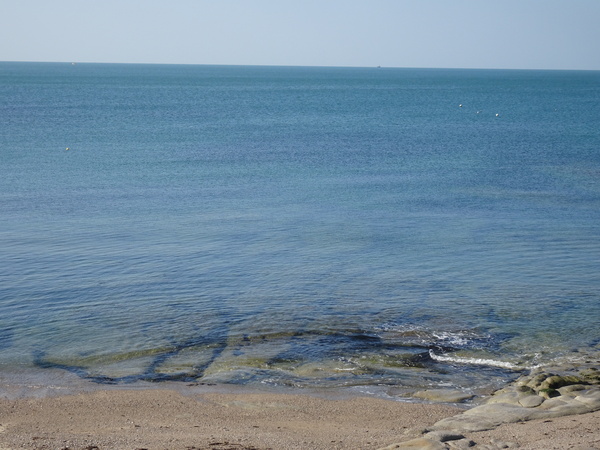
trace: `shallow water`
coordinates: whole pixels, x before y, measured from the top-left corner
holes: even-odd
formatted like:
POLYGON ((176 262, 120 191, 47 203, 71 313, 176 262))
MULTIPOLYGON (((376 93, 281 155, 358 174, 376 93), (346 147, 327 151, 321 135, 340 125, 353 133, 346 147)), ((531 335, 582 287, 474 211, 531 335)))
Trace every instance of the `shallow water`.
POLYGON ((600 316, 600 72, 509 71, 0 63, 0 369, 3 373, 64 370, 99 383, 175 380, 292 387, 382 389, 402 395, 411 390, 441 385, 482 392, 516 377, 521 369, 598 352, 600 316))

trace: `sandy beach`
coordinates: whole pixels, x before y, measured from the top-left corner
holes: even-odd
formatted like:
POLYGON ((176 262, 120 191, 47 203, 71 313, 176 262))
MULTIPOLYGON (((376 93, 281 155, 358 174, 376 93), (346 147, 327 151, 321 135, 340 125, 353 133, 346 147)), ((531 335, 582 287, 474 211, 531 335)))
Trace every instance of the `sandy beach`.
MULTIPOLYGON (((0 399, 0 449, 153 449, 369 449, 392 448, 459 448, 455 442, 434 443, 428 447, 418 443, 424 430, 442 419, 461 414, 466 409, 444 404, 417 404, 362 397, 344 398, 326 398, 314 395, 259 393, 222 393, 158 389, 129 390, 109 389, 74 394, 36 398, 0 399)), ((467 433, 460 442, 475 448, 500 448, 513 447, 537 449, 600 448, 600 411, 591 413, 502 425, 490 431, 467 433)))
POLYGON ((271 448, 275 449, 378 448, 394 443, 408 436, 417 436, 421 428, 460 411, 450 406, 431 406, 403 403, 367 398, 336 400, 300 395, 266 394, 206 394, 187 396, 175 391, 165 390, 126 391, 117 390, 39 399, 4 400, 0 405, 0 441, 3 448, 135 449, 178 449, 271 448))

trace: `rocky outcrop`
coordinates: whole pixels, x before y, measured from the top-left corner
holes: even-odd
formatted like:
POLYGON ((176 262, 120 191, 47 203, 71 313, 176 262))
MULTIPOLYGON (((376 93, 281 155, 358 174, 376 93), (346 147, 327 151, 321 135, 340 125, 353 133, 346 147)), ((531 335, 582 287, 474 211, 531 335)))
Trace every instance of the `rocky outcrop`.
MULTIPOLYGON (((461 414, 441 420, 428 429, 419 438, 385 447, 385 449, 458 449, 475 447, 476 443, 464 437, 463 433, 490 430, 502 424, 521 422, 537 419, 547 419, 576 414, 582 414, 600 410, 600 370, 589 365, 577 368, 559 368, 554 372, 538 370, 520 378, 514 383, 496 392, 482 404, 474 407, 461 414)), ((509 448, 517 444, 501 442, 494 447, 485 446, 487 448, 509 448)), ((427 398, 424 394, 421 398, 427 398)))

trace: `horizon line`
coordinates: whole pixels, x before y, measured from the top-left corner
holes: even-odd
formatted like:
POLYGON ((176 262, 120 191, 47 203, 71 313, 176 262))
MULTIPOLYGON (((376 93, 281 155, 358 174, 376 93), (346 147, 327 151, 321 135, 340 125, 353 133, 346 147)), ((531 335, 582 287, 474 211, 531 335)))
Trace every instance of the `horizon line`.
POLYGON ((596 69, 556 68, 523 68, 501 67, 445 67, 423 66, 399 66, 377 65, 312 65, 290 64, 243 64, 221 63, 200 63, 146 62, 86 61, 68 60, 70 61, 46 60, 0 60, 0 63, 21 63, 62 64, 75 65, 80 64, 147 65, 191 66, 208 66, 231 67, 268 67, 311 68, 325 68, 380 69, 420 69, 443 70, 499 70, 522 71, 600 71, 600 68, 596 69))

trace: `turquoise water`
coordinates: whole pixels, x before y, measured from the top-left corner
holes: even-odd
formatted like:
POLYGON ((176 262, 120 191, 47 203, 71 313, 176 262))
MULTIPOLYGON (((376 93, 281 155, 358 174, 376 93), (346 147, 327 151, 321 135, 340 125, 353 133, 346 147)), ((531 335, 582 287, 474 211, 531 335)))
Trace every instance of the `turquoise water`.
POLYGON ((0 63, 0 374, 67 371, 98 383, 175 380, 280 387, 342 388, 403 394, 436 385, 484 392, 531 367, 597 354, 600 340, 600 72, 188 66, 27 63, 0 63))

